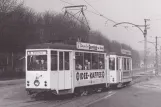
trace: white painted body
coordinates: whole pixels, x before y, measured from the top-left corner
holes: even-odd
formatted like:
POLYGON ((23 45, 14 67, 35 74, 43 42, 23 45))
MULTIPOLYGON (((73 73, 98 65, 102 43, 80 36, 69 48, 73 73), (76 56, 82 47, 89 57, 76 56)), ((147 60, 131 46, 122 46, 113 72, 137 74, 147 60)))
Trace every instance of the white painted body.
POLYGON ((75 71, 75 78, 76 76, 74 86, 77 87, 85 86, 92 85, 101 84, 106 83, 106 70, 93 70, 87 71, 83 70, 85 71, 81 70, 83 71, 75 71), (95 76, 96 77, 93 76, 94 74, 95 76), (96 73, 98 74, 95 74, 96 73))
POLYGON ((27 82, 28 80, 30 84, 29 86, 26 85, 26 88, 39 89, 50 89, 51 88, 50 79, 50 72, 47 73, 46 71, 42 72, 44 71, 33 71, 35 72, 29 71, 31 72, 26 72, 26 84, 27 82), (40 85, 39 86, 35 86, 34 83, 34 82, 36 79, 37 77, 40 83, 40 85), (47 85, 45 88, 44 83, 46 81, 47 81, 47 85))
MULTIPOLYGON (((47 51, 47 70, 45 71, 28 71, 27 68, 27 59, 26 61, 26 89, 33 90, 33 89, 38 90, 38 89, 43 90, 57 91, 56 92, 56 94, 59 94, 64 93, 62 94, 74 93, 74 89, 77 88, 86 86, 90 86, 94 85, 105 84, 107 87, 108 85, 109 84, 114 84, 127 82, 132 81, 132 72, 131 74, 132 64, 131 62, 131 69, 126 71, 125 72, 122 68, 122 60, 123 56, 112 55, 106 56, 106 54, 102 52, 102 53, 104 56, 105 65, 104 69, 88 70, 76 70, 75 67, 75 52, 82 52, 95 53, 99 53, 101 52, 82 51, 69 50, 55 49, 27 49, 26 52, 27 53, 29 51, 40 51, 44 50, 47 51), (69 52, 69 70, 59 70, 59 52, 69 52), (51 51, 57 51, 57 67, 58 69, 54 71, 55 70, 51 70, 51 51), (120 58, 119 62, 117 62, 121 65, 118 68, 118 70, 116 70, 116 62, 115 64, 115 70, 109 70, 109 58, 111 58, 111 57, 115 58, 115 63, 116 61, 116 58, 120 58), (37 87, 34 83, 35 80, 38 80, 40 83, 37 87), (128 72, 131 75, 127 75, 128 72), (29 81, 29 86, 28 84, 29 81)), ((26 53, 26 58, 27 58, 27 54, 26 53)))
POLYGON ((130 57, 120 56, 114 55, 110 55, 110 58, 115 58, 115 69, 113 70, 109 69, 110 80, 110 84, 115 84, 128 82, 132 81, 132 61, 130 57), (123 70, 123 61, 122 63, 123 58, 130 58, 130 70, 123 70), (117 62, 116 58, 117 59, 118 57, 118 64, 117 62), (118 70, 117 68, 118 65, 118 70))
MULTIPOLYGON (((75 70, 75 51, 69 50, 55 50, 58 52, 69 52, 70 54, 69 62, 70 64, 70 69, 68 70, 61 70, 53 71, 49 68, 51 68, 51 57, 50 59, 51 54, 50 51, 55 49, 47 49, 48 52, 47 57, 47 67, 48 67, 47 71, 28 71, 26 67, 26 89, 45 89, 52 90, 57 92, 57 94, 61 94, 58 92, 65 90, 69 90, 65 93, 74 93, 74 89, 77 87, 89 86, 94 85, 101 84, 105 84, 109 83, 107 79, 108 77, 108 72, 106 64, 105 63, 105 68, 101 70, 75 70), (87 79, 83 78, 84 79, 80 79, 80 74, 78 78, 78 72, 79 74, 83 73, 87 73, 88 75, 87 79), (35 87, 34 82, 36 79, 37 78, 40 83, 40 85, 35 87), (27 81, 29 81, 30 85, 28 87, 27 85, 27 81), (44 82, 47 81, 47 86, 44 85, 44 82), (91 78, 93 74, 94 76, 95 77, 91 78)), ((35 50, 29 49, 27 51, 26 49, 26 54, 29 51, 36 51, 35 50)), ((58 56, 58 63, 57 67, 59 68, 59 53, 58 56)), ((38 51, 40 50, 41 52, 41 49, 35 49, 38 51)), ((106 59, 105 62, 106 63, 107 63, 106 59)), ((27 64, 27 60, 26 63, 27 64)), ((27 67, 27 65, 25 66, 27 67)), ((105 56, 105 53, 104 54, 105 56)))
MULTIPOLYGON (((51 71, 51 62, 50 64, 51 60, 50 55, 51 55, 50 53, 51 49, 47 49, 48 52, 47 57, 47 64, 48 62, 47 67, 48 67, 47 71, 28 71, 26 67, 26 89, 42 89, 55 90, 59 95, 59 90, 64 90, 68 89, 69 90, 74 89, 73 86, 73 71, 72 73, 73 66, 72 51, 68 51, 64 50, 63 51, 71 53, 69 54, 70 64, 70 69, 68 70, 63 70, 51 71), (36 79, 37 77, 37 79, 40 83, 40 85, 35 87, 34 82, 36 79), (29 80, 30 85, 28 86, 27 87, 27 83, 29 80), (44 85, 45 80, 47 82, 47 86, 44 85)), ((35 51, 35 48, 34 50, 32 49, 28 49, 27 51, 26 49, 26 54, 29 51, 35 51)), ((36 49, 37 51, 41 51, 43 49, 36 49)), ((62 52, 62 50, 61 50, 57 50, 55 51, 62 52)), ((59 57, 58 59, 58 68, 59 66, 59 57)), ((27 60, 26 63, 27 64, 27 60)), ((25 66, 27 67, 27 65, 25 66)))

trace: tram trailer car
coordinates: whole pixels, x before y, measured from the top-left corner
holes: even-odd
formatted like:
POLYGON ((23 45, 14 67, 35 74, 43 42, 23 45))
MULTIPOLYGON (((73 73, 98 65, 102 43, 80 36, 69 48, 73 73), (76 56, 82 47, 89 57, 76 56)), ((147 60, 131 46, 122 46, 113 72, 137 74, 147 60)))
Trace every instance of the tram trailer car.
POLYGON ((101 88, 108 88, 110 81, 108 76, 110 75, 108 73, 109 69, 107 63, 109 61, 105 60, 108 59, 104 50, 104 46, 100 45, 92 44, 87 43, 77 42, 77 44, 73 46, 73 45, 62 44, 58 43, 52 44, 41 44, 29 46, 26 50, 26 89, 29 94, 43 92, 47 92, 49 91, 57 95, 74 93, 79 94, 81 94, 85 92, 89 92, 89 90, 93 90, 97 91, 101 88))
POLYGON ((120 55, 118 52, 117 54, 113 52, 109 54, 109 67, 110 83, 109 81, 110 86, 122 87, 124 84, 125 86, 128 85, 132 80, 132 64, 131 51, 126 50, 122 49, 121 50, 120 55))

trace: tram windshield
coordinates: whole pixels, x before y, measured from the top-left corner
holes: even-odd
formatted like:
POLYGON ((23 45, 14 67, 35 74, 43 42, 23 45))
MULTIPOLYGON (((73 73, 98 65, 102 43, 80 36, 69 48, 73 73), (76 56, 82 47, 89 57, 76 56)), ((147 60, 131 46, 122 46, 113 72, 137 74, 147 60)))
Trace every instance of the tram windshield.
POLYGON ((30 71, 46 71, 47 69, 47 55, 28 55, 27 58, 27 70, 30 71))

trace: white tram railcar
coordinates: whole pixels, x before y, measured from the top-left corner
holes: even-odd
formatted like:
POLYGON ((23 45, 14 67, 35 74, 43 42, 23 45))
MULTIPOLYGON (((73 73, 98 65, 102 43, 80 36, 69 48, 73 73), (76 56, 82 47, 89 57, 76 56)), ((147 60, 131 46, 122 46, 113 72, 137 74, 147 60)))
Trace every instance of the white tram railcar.
POLYGON ((98 90, 98 88, 107 88, 109 83, 108 70, 109 72, 106 58, 106 54, 104 51, 104 46, 100 45, 92 44, 87 43, 77 42, 77 45, 73 46, 64 44, 57 43, 53 44, 45 44, 29 46, 26 50, 26 89, 30 94, 36 92, 43 92, 50 91, 57 95, 64 94, 75 93, 80 93, 89 89, 94 89, 98 90))
POLYGON ((132 63, 131 52, 127 50, 122 49, 121 52, 121 54, 111 53, 110 52, 109 59, 109 70, 110 80, 109 84, 112 85, 118 86, 127 85, 132 81, 132 63))

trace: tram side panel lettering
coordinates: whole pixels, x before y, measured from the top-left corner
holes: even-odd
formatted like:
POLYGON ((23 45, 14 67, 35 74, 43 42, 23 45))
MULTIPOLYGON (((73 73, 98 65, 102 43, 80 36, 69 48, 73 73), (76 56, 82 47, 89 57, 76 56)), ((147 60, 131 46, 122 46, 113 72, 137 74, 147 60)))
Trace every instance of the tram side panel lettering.
POLYGON ((76 84, 80 86, 85 85, 89 85, 93 83, 90 81, 97 81, 97 83, 101 83, 101 80, 104 79, 105 79, 105 71, 94 71, 96 72, 92 71, 88 72, 90 71, 78 71, 80 72, 76 72, 75 76, 76 82, 76 84))

